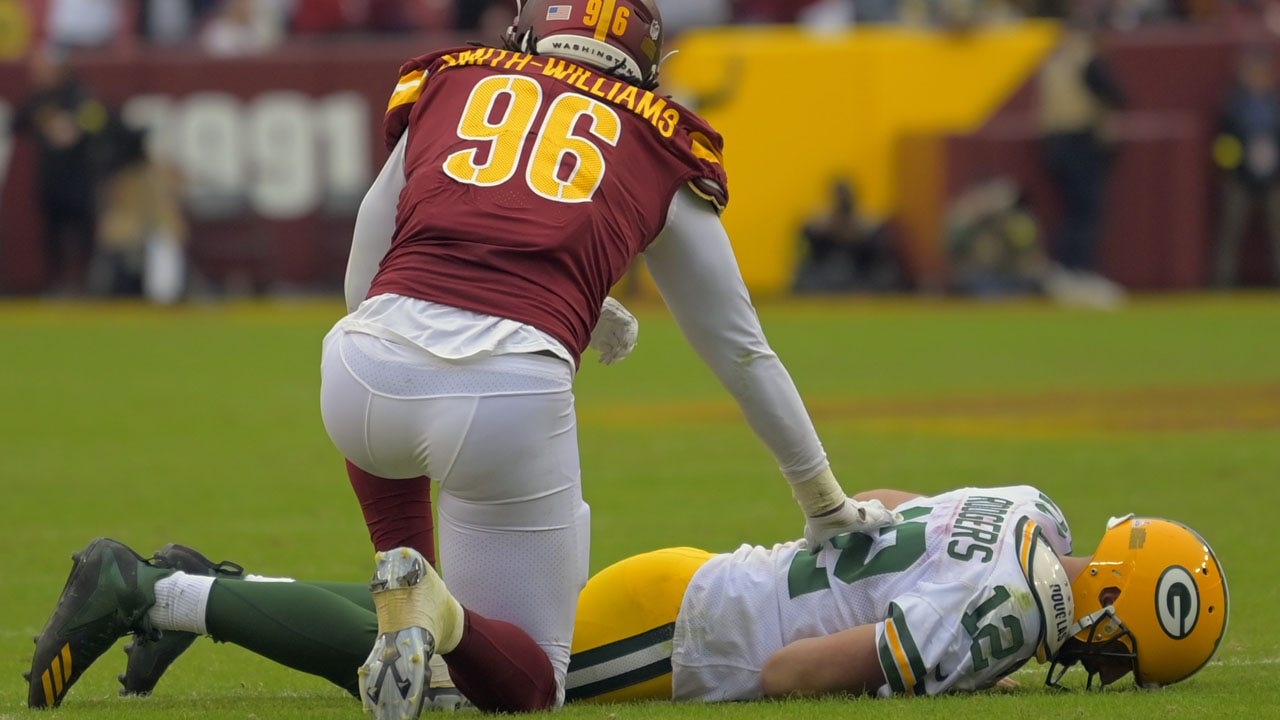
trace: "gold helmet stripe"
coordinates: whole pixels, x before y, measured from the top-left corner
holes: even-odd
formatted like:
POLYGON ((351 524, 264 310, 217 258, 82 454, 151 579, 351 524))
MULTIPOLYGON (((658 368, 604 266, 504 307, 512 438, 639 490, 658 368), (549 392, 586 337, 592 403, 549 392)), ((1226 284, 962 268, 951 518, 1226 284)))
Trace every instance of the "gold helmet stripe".
POLYGON ((599 15, 594 34, 594 38, 599 41, 603 42, 607 40, 608 35, 614 15, 616 0, 604 0, 602 9, 599 15))

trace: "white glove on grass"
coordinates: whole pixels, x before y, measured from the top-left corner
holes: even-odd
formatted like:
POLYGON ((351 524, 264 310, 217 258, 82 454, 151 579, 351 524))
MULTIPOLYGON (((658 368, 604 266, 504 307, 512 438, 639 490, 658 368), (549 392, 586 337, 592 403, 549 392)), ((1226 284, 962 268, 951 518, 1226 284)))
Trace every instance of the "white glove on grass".
POLYGON ((592 333, 588 347, 599 352, 599 360, 602 364, 611 365, 626 358, 636 346, 638 337, 638 321, 621 303, 611 297, 606 297, 602 305, 600 317, 592 333))

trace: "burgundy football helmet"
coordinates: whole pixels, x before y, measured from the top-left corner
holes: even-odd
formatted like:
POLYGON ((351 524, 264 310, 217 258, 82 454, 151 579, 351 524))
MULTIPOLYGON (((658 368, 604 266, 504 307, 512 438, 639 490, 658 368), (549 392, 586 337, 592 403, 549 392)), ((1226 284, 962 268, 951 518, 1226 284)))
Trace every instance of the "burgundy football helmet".
POLYGON ((653 0, 517 0, 517 16, 502 39, 509 50, 558 57, 588 65, 647 89, 655 88, 661 59, 663 27, 660 13, 653 0))

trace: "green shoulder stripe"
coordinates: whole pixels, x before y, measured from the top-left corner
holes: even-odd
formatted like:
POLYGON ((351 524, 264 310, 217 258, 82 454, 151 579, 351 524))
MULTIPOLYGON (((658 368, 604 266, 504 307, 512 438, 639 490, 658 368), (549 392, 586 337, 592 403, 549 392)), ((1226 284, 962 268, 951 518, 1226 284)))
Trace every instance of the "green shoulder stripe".
POLYGON ((890 607, 890 615, 893 620, 898 633, 902 648, 906 655, 916 681, 914 691, 918 694, 924 694, 924 680, 927 674, 927 670, 922 657, 908 627, 905 617, 897 603, 892 603, 890 607))
POLYGON ((879 640, 877 649, 886 680, 894 693, 907 693, 924 694, 924 676, 928 674, 924 666, 924 660, 906 623, 906 616, 902 614, 902 610, 896 602, 890 605, 886 627, 879 640), (911 675, 908 679, 902 673, 901 660, 905 660, 911 675))
POLYGON ((906 687, 899 670, 888 642, 888 631, 882 633, 878 645, 879 658, 883 673, 893 694, 905 694, 906 687))

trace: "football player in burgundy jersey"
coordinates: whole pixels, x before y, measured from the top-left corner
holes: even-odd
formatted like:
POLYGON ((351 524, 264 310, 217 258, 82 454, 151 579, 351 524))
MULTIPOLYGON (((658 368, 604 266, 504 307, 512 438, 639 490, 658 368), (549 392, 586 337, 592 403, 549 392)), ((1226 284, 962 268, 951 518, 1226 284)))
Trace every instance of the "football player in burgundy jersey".
POLYGON ((377 718, 416 716, 429 675, 422 660, 434 650, 445 657, 457 686, 484 709, 517 711, 557 706, 563 699, 576 602, 588 569, 589 510, 582 497, 572 381, 585 349, 626 331, 606 297, 636 257, 643 257, 658 289, 690 343, 740 404, 751 426, 776 458, 806 517, 806 535, 816 542, 839 532, 891 522, 894 516, 879 503, 855 503, 840 489, 794 383, 764 337, 719 215, 729 199, 720 136, 695 114, 656 91, 663 25, 652 0, 530 0, 521 4, 501 48, 471 47, 432 52, 406 62, 389 104, 384 130, 390 155, 363 202, 355 226, 345 286, 348 311, 324 340, 321 404, 325 428, 341 452, 378 554, 373 587, 381 634, 362 670, 366 708, 377 718), (435 574, 430 478, 439 483, 439 559, 447 585, 435 574))

